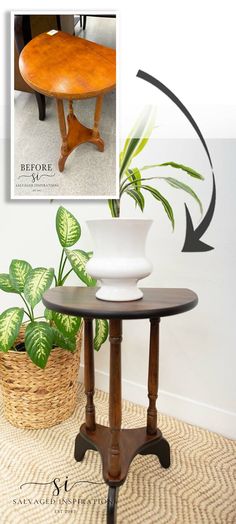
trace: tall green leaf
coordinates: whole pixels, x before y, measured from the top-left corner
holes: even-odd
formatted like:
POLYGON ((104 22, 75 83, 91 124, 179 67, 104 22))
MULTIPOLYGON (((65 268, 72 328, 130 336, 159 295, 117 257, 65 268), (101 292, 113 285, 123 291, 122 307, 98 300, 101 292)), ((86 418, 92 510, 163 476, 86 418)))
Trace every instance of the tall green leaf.
POLYGON ((171 206, 164 196, 158 191, 154 188, 152 186, 142 185, 142 189, 146 190, 151 193, 154 198, 161 202, 168 217, 172 224, 173 230, 174 228, 174 216, 173 211, 171 206))
POLYGON ((54 274, 54 269, 52 268, 47 269, 40 267, 31 270, 28 274, 26 280, 24 291, 24 295, 27 300, 33 309, 37 303, 41 300, 43 294, 50 286, 52 282, 54 274))
POLYGON ((143 213, 145 202, 145 200, 141 192, 137 190, 133 189, 130 189, 126 191, 127 194, 133 198, 136 204, 136 206, 137 204, 143 213))
POLYGON ((139 154, 145 146, 152 132, 154 126, 155 116, 156 111, 154 107, 150 106, 148 108, 146 107, 136 122, 129 136, 126 140, 122 153, 121 157, 120 170, 120 178, 127 169, 128 169, 131 163, 133 158, 139 154))
POLYGON ((155 126, 156 112, 156 108, 151 106, 150 106, 148 114, 147 113, 146 114, 146 116, 144 112, 144 119, 146 118, 146 122, 144 121, 145 128, 143 132, 143 137, 140 141, 140 142, 133 155, 132 159, 136 156, 138 156, 142 150, 143 150, 147 143, 150 137, 155 126))
POLYGON ((66 254, 71 265, 73 269, 82 282, 84 282, 86 285, 91 287, 96 285, 96 280, 89 276, 86 270, 86 264, 90 258, 89 254, 81 250, 67 250, 66 248, 66 254))
POLYGON ((129 141, 126 152, 123 154, 123 158, 122 163, 120 169, 120 178, 124 172, 125 171, 126 171, 131 163, 132 159, 133 155, 134 157, 135 149, 137 148, 140 141, 140 138, 136 137, 137 138, 130 138, 129 141))
POLYGON ((20 328, 23 318, 24 312, 23 308, 12 307, 6 310, 0 315, 0 350, 6 352, 11 348, 16 339, 19 332, 20 328))
POLYGON ((108 336, 108 324, 107 320, 103 319, 96 319, 95 326, 94 348, 97 352, 99 350, 101 346, 106 340, 108 336))
POLYGON ((59 240, 63 248, 70 247, 74 245, 79 239, 81 234, 81 230, 80 225, 75 217, 67 210, 61 205, 58 209, 56 217, 56 228, 59 240))
POLYGON ((29 272, 32 268, 30 264, 26 261, 25 260, 13 259, 10 265, 9 271, 9 275, 12 286, 17 290, 17 292, 21 293, 23 292, 27 276, 29 272))
POLYGON ((195 193, 191 187, 183 183, 178 180, 171 177, 159 177, 164 180, 168 183, 168 184, 177 189, 178 189, 182 190, 186 192, 194 198, 198 204, 200 208, 201 214, 203 211, 203 209, 202 204, 199 198, 196 193, 195 193))
POLYGON ((80 327, 81 323, 81 319, 82 318, 73 316, 60 313, 53 311, 53 319, 58 329, 66 338, 70 338, 76 335, 80 327))
POLYGON ((76 350, 76 338, 75 336, 72 338, 65 337, 57 328, 53 327, 51 327, 53 334, 53 346, 57 346, 63 349, 73 352, 76 350))
POLYGON ((45 367, 53 345, 53 332, 51 328, 48 323, 44 322, 32 322, 26 327, 25 338, 25 346, 28 354, 34 364, 43 369, 45 367))
POLYGON ((199 179, 204 180, 204 177, 199 173, 193 169, 187 166, 173 162, 164 162, 166 163, 157 164, 153 164, 145 166, 144 166, 140 169, 141 171, 158 167, 170 166, 170 167, 182 170, 192 177, 199 179))
POLYGON ((109 199, 108 202, 109 207, 111 214, 112 217, 119 217, 120 213, 120 200, 118 199, 109 199))
POLYGON ((12 285, 10 280, 10 276, 8 274, 4 273, 0 274, 0 289, 6 292, 11 293, 18 293, 18 292, 12 285))
MULTIPOLYGON (((132 169, 128 169, 127 174, 127 181, 132 182, 135 189, 139 190, 141 186, 141 174, 139 169, 138 168, 134 168, 132 169)), ((122 194, 122 189, 121 192, 122 194)))

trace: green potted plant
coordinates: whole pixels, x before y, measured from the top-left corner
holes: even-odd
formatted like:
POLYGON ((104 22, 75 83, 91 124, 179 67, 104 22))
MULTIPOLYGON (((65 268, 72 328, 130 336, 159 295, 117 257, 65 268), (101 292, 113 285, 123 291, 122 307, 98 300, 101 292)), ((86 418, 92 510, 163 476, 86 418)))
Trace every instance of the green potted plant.
MULTIPOLYGON (((69 260, 73 260, 73 265, 81 282, 88 286, 94 286, 97 282, 86 273, 85 265, 91 254, 78 249, 68 251, 79 240, 81 233, 80 225, 76 218, 62 206, 57 210, 56 221, 56 228, 61 247, 60 263, 56 272, 51 268, 40 267, 34 268, 25 260, 13 259, 10 265, 9 272, 0 274, 0 289, 8 293, 16 294, 21 302, 23 307, 10 307, 0 315, 0 379, 2 388, 6 418, 13 424, 20 427, 34 428, 47 427, 56 424, 69 417, 73 412, 75 407, 78 388, 78 375, 82 335, 82 325, 81 318, 59 314, 46 309, 43 314, 38 314, 37 309, 41 302, 43 294, 51 285, 53 281, 57 287, 63 285, 73 270, 71 264, 68 269, 69 260)), ((98 350, 107 337, 107 322, 99 319, 96 323, 94 346, 98 350)))
POLYGON ((162 180, 175 189, 182 190, 194 199, 202 214, 202 204, 196 192, 187 184, 176 178, 160 175, 145 176, 148 171, 168 167, 176 171, 178 175, 183 173, 189 177, 199 180, 203 180, 203 176, 192 168, 175 162, 156 163, 140 167, 135 163, 139 155, 147 145, 155 125, 155 110, 152 106, 144 110, 125 142, 123 149, 120 154, 120 186, 119 199, 108 200, 112 219, 101 219, 88 221, 88 225, 94 239, 94 255, 88 262, 86 268, 89 274, 101 282, 101 286, 95 295, 100 299, 118 301, 135 300, 142 297, 142 292, 137 286, 138 281, 151 273, 152 266, 145 256, 145 241, 152 221, 144 219, 120 219, 120 205, 125 196, 134 200, 136 206, 143 212, 145 207, 145 193, 149 193, 155 200, 157 204, 161 205, 170 222, 173 230, 175 223, 173 207, 164 195, 160 192, 159 188, 153 186, 150 181, 162 180))

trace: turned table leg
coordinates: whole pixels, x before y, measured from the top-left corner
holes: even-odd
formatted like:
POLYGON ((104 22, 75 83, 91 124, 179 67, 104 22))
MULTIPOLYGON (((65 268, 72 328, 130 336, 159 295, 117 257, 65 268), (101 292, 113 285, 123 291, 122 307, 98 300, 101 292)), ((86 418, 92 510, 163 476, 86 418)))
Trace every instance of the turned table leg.
POLYGON ((99 150, 99 151, 103 152, 104 150, 104 142, 100 136, 99 131, 99 125, 101 114, 102 108, 103 96, 99 95, 96 100, 95 112, 94 117, 94 124, 92 132, 92 136, 95 140, 95 142, 99 150))
MULTIPOLYGON (((110 322, 110 373, 109 396, 109 420, 111 436, 110 445, 108 451, 108 472, 111 477, 116 478, 120 475, 121 469, 120 444, 120 435, 122 415, 121 404, 122 400, 121 395, 121 353, 122 331, 122 320, 118 319, 112 319, 110 322)), ((107 524, 115 524, 116 520, 116 515, 119 486, 109 486, 108 492, 107 513, 107 524)))
MULTIPOLYGON (((94 359, 93 336, 93 327, 92 322, 94 321, 90 318, 84 318, 84 378, 85 392, 87 400, 85 411, 86 422, 85 423, 85 427, 88 432, 95 432, 96 428, 95 413, 95 408, 93 400, 94 392, 94 359)), ((94 446, 92 442, 85 438, 84 433, 80 432, 77 436, 75 442, 75 449, 74 456, 76 461, 82 461, 87 450, 91 449, 96 450, 96 446, 94 446)))
POLYGON ((61 153, 58 163, 58 168, 61 173, 64 169, 65 162, 68 155, 67 138, 67 131, 65 118, 63 100, 61 99, 56 99, 57 105, 57 109, 59 125, 61 137, 62 138, 61 153))
POLYGON ((100 136, 99 131, 99 123, 101 115, 103 96, 99 95, 96 99, 96 103, 94 117, 94 124, 92 129, 85 126, 78 120, 73 111, 73 100, 69 100, 69 111, 67 117, 67 126, 65 117, 63 99, 57 99, 57 109, 60 132, 62 140, 61 153, 58 163, 58 168, 61 173, 64 169, 66 160, 72 151, 81 144, 86 142, 90 142, 96 145, 99 151, 104 152, 104 142, 100 136))
POLYGON ((109 449, 108 466, 109 474, 115 478, 119 476, 121 468, 120 459, 120 450, 119 443, 121 424, 121 352, 122 330, 122 321, 119 319, 112 319, 110 322, 110 374, 109 397, 109 420, 111 435, 111 443, 109 449))
POLYGON ((95 418, 95 408, 93 400, 94 392, 94 358, 93 339, 93 335, 92 318, 84 318, 84 334, 85 338, 84 343, 84 374, 85 392, 87 397, 86 412, 86 428, 90 431, 94 431, 96 427, 95 418))
POLYGON ((148 391, 149 405, 147 411, 147 433, 150 435, 156 434, 157 430, 157 414, 156 403, 158 392, 158 385, 159 363, 159 326, 160 318, 154 318, 150 320, 150 342, 149 359, 148 382, 148 391))
MULTIPOLYGON (((147 424, 146 431, 149 436, 158 434, 157 421, 157 413, 156 402, 158 394, 159 357, 159 328, 160 318, 150 318, 150 343, 149 358, 148 381, 148 391, 149 405, 147 411, 147 424)), ((158 457, 162 467, 167 468, 170 466, 170 447, 168 442, 161 434, 161 438, 149 442, 140 452, 143 455, 150 454, 154 454, 158 457)))

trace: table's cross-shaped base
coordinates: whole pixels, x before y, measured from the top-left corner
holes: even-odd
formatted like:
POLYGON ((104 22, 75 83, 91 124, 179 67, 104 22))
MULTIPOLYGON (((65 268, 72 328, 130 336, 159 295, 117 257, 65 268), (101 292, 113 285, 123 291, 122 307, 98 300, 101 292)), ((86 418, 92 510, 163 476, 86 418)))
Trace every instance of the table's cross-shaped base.
POLYGON ((152 454, 158 457, 162 467, 167 468, 170 466, 170 450, 168 442, 163 437, 159 428, 156 435, 148 435, 146 426, 144 427, 132 429, 121 429, 119 433, 119 444, 121 464, 120 473, 118 477, 114 478, 110 476, 108 465, 108 455, 107 451, 111 443, 111 429, 102 425, 96 424, 96 428, 95 432, 91 432, 86 428, 86 424, 83 424, 80 429, 80 433, 77 435, 75 445, 75 458, 78 462, 82 461, 87 450, 92 450, 99 451, 101 456, 103 469, 103 477, 105 482, 111 486, 120 486, 125 482, 130 464, 137 454, 147 455, 152 454))
POLYGON ((94 125, 92 129, 85 126, 78 120, 73 111, 73 101, 69 99, 69 113, 67 116, 67 127, 66 123, 63 103, 63 99, 57 99, 57 107, 59 124, 62 141, 61 150, 61 154, 58 163, 59 172, 63 172, 66 160, 72 151, 81 144, 86 142, 90 142, 96 145, 99 151, 104 152, 104 142, 100 136, 98 128, 101 114, 103 95, 99 95, 96 99, 96 102, 94 118, 94 125))
POLYGON ((170 448, 168 443, 162 436, 161 432, 157 427, 157 415, 156 402, 158 390, 159 332, 159 318, 151 319, 150 346, 148 380, 148 389, 149 405, 147 411, 147 426, 133 429, 121 429, 121 357, 122 323, 121 319, 110 319, 110 371, 109 404, 109 418, 110 428, 95 423, 95 407, 93 402, 94 388, 94 360, 92 319, 85 317, 85 391, 87 396, 86 413, 86 423, 81 426, 80 431, 76 438, 75 447, 75 459, 80 462, 88 449, 99 451, 102 461, 104 481, 109 485, 107 509, 107 524, 113 524, 116 520, 117 497, 119 486, 125 482, 130 464, 137 454, 153 454, 157 456, 162 467, 166 468, 170 467, 170 448))

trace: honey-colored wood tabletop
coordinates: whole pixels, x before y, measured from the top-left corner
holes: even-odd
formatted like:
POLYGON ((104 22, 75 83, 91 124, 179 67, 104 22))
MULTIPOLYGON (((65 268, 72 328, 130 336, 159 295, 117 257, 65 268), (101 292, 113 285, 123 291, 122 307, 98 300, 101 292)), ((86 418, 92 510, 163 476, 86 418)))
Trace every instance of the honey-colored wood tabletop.
POLYGON ((19 64, 21 75, 30 87, 39 92, 48 96, 52 96, 63 99, 80 99, 94 97, 112 90, 115 86, 116 82, 116 51, 112 49, 87 40, 82 38, 73 36, 63 32, 59 31, 53 35, 47 33, 43 33, 34 38, 25 46, 20 55, 19 64))

